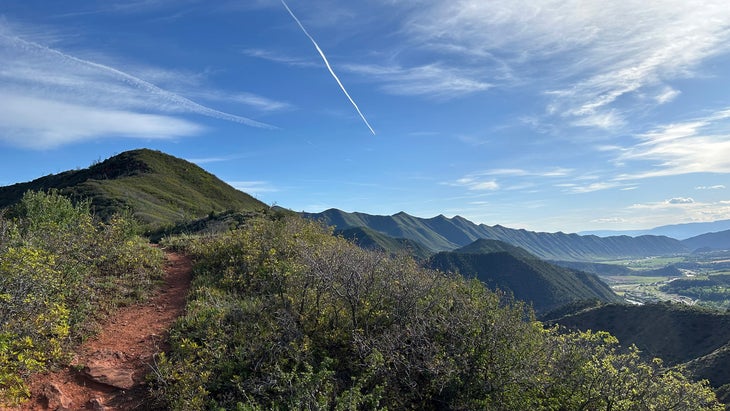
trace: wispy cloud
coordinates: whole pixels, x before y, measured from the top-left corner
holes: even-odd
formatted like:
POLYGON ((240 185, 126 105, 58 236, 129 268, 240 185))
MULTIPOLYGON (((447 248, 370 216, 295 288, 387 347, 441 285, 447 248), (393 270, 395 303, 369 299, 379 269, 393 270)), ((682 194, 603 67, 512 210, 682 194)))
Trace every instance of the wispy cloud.
POLYGON ((303 67, 314 67, 322 65, 312 61, 286 55, 270 50, 251 48, 241 50, 241 53, 247 56, 287 65, 303 67))
POLYGON ((574 125, 604 128, 618 127, 625 123, 624 114, 618 102, 636 98, 635 104, 665 104, 676 98, 681 92, 668 84, 674 79, 694 76, 699 65, 707 59, 727 52, 730 48, 730 9, 724 0, 680 0, 603 2, 576 0, 456 0, 452 1, 426 0, 419 3, 418 7, 403 6, 408 17, 403 29, 417 48, 451 54, 454 67, 475 69, 473 79, 483 79, 486 73, 499 86, 525 82, 540 86, 550 100, 549 114, 563 118, 574 125), (499 76, 507 71, 511 76, 499 76))
POLYGON ((634 204, 627 208, 627 212, 640 213, 638 218, 641 218, 654 221, 655 223, 663 221, 686 222, 703 222, 730 219, 730 201, 717 201, 713 202, 689 201, 685 198, 680 198, 676 199, 668 199, 664 201, 634 204))
POLYGON ((730 134, 727 130, 730 125, 730 109, 725 109, 704 117, 683 122, 664 125, 646 133, 637 136, 639 142, 635 146, 625 149, 618 157, 618 162, 648 163, 649 167, 644 166, 645 171, 619 176, 619 180, 624 180, 695 173, 730 173, 730 134))
POLYGON ((589 193, 599 191, 615 188, 620 186, 620 184, 615 182, 596 182, 591 184, 583 185, 573 185, 569 187, 566 187, 570 193, 579 194, 589 193))
POLYGON ((173 117, 111 109, 97 109, 93 107, 31 97, 0 91, 0 100, 12 103, 0 110, 0 140, 16 146, 34 149, 48 149, 72 143, 106 136, 145 139, 168 139, 199 134, 204 128, 194 123, 173 117))
POLYGON ((695 190, 717 190, 724 189, 727 187, 724 185, 714 185, 710 186, 699 186, 695 187, 695 190))
POLYGON ((503 176, 522 177, 526 176, 539 177, 564 177, 572 174, 575 170, 562 167, 555 167, 553 168, 547 168, 543 170, 531 170, 516 168, 504 168, 490 169, 476 173, 473 175, 490 176, 503 176))
POLYGON ((691 204, 695 203, 695 199, 688 197, 679 197, 675 198, 672 198, 665 201, 668 204, 691 204))
POLYGON ((254 195, 263 193, 278 192, 279 190, 272 186, 271 186, 269 182, 263 181, 228 181, 227 184, 241 191, 254 195))
POLYGON ((56 146, 82 140, 112 135, 154 138, 187 136, 200 133, 204 128, 189 121, 171 117, 169 113, 191 113, 255 127, 272 128, 269 125, 202 105, 114 67, 72 55, 17 36, 10 26, 0 21, 0 58, 3 62, 0 72, 0 95, 7 106, 11 107, 16 116, 10 118, 8 111, 4 113, 0 127, 7 143, 39 148, 56 146), (38 141, 31 144, 23 141, 39 136, 38 141), (64 118, 57 113, 66 113, 76 118, 64 118))
POLYGON ((499 189, 500 187, 496 180, 487 180, 479 179, 472 177, 464 177, 455 181, 447 184, 458 187, 463 187, 471 191, 494 191, 499 189))
POLYGON ((314 38, 309 33, 292 11, 284 0, 280 0, 288 12, 311 42, 312 42, 325 64, 328 70, 359 115, 372 134, 376 134, 372 127, 361 111, 360 109, 348 92, 332 68, 326 56, 314 38))
POLYGON ((295 107, 287 102, 275 100, 270 98, 247 92, 225 92, 208 89, 201 90, 191 90, 185 93, 203 100, 235 103, 242 104, 263 112, 274 112, 290 110, 295 107))
POLYGON ((463 68, 451 67, 442 63, 433 63, 425 65, 409 67, 354 64, 346 64, 343 69, 368 77, 372 80, 383 84, 382 89, 389 94, 412 96, 423 96, 447 99, 466 95, 490 89, 494 85, 479 78, 478 71, 463 68))

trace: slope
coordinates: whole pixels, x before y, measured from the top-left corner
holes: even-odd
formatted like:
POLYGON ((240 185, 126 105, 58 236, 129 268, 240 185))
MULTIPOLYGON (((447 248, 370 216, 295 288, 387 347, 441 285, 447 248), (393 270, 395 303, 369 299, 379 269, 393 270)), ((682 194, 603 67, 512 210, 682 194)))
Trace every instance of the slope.
POLYGON ((730 230, 720 231, 721 232, 707 233, 681 241, 683 244, 691 250, 705 249, 706 250, 730 250, 730 230))
POLYGON ((662 358, 668 365, 687 364, 688 368, 699 378, 707 378, 715 388, 730 383, 730 313, 720 312, 677 304, 657 303, 640 306, 611 304, 591 308, 549 320, 562 325, 583 330, 605 330, 616 336, 623 346, 634 344, 648 356, 662 358))
POLYGON ((572 302, 586 300, 598 300, 612 302, 620 301, 620 297, 613 293, 609 287, 594 275, 557 266, 541 260, 522 249, 494 240, 477 240, 475 243, 453 252, 441 252, 431 257, 428 263, 430 267, 449 272, 457 272, 465 276, 477 278, 489 287, 513 292, 515 298, 532 303, 536 312, 544 312, 572 302))
POLYGON ((43 191, 55 189, 76 200, 89 199, 96 214, 105 219, 117 212, 128 210, 136 217, 149 226, 159 226, 225 210, 257 210, 267 208, 265 204, 247 194, 235 189, 193 163, 147 148, 125 152, 81 170, 75 170, 47 176, 25 183, 20 183, 0 188, 0 208, 17 203, 27 190, 43 191))
POLYGON ((363 226, 342 230, 336 230, 334 234, 339 235, 363 248, 373 250, 381 251, 393 254, 397 254, 404 253, 412 256, 419 260, 423 260, 427 258, 432 254, 427 248, 412 240, 401 238, 393 238, 363 226))
POLYGON ((395 238, 408 238, 424 245, 433 251, 449 251, 466 245, 480 238, 499 240, 524 249, 542 259, 573 261, 586 261, 687 253, 688 249, 679 241, 668 237, 644 236, 635 238, 626 236, 602 238, 595 236, 582 236, 575 234, 534 232, 521 229, 512 229, 498 225, 490 226, 474 223, 459 216, 448 218, 442 215, 428 219, 414 217, 402 212, 391 216, 380 216, 361 213, 348 213, 334 208, 317 214, 303 213, 304 217, 321 221, 338 229, 344 229, 356 227, 366 227, 395 238))

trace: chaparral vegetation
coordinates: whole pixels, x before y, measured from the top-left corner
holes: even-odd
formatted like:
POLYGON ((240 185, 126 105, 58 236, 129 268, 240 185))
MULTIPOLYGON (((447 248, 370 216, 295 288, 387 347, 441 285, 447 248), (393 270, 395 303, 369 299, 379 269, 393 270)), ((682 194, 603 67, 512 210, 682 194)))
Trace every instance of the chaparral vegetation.
POLYGON ((608 410, 723 410, 707 383, 691 381, 681 369, 664 367, 660 359, 646 360, 635 347, 621 348, 616 339, 606 332, 570 332, 557 328, 547 328, 536 320, 530 308, 500 292, 490 291, 481 282, 420 267, 412 258, 364 250, 333 234, 319 224, 293 216, 274 215, 251 218, 235 230, 219 235, 168 238, 163 244, 188 252, 197 262, 193 288, 185 315, 179 319, 171 333, 171 352, 158 356, 151 379, 158 407, 179 410, 208 409, 262 410, 267 409, 318 409, 341 410, 376 409, 608 410))
POLYGON ((96 322, 115 307, 143 298, 162 273, 162 253, 148 245, 147 241, 137 235, 136 222, 127 216, 117 215, 110 217, 107 222, 101 222, 91 214, 88 202, 73 203, 56 192, 26 192, 19 204, 0 212, 0 406, 18 404, 30 395, 25 379, 32 373, 43 371, 53 366, 68 363, 71 348, 94 332, 96 322))

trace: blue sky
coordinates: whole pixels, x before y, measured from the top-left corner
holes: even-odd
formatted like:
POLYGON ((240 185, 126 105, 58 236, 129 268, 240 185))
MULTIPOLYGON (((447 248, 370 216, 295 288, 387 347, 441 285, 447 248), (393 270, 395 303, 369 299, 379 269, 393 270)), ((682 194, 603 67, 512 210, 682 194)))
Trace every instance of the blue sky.
POLYGON ((423 217, 460 215, 479 223, 547 231, 649 228, 665 224, 730 219, 730 9, 724 0, 593 1, 589 0, 361 0, 288 0, 291 15, 281 0, 205 1, 188 0, 76 1, 4 0, 0 6, 0 186, 30 180, 44 175, 82 167, 129 149, 148 147, 190 160, 265 202, 312 213, 332 207, 375 214, 408 213, 423 217))

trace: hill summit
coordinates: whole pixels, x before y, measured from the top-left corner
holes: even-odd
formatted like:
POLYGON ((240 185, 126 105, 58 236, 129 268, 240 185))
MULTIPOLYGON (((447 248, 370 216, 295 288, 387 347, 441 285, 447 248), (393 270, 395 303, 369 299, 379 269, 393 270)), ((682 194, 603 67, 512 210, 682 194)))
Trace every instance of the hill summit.
POLYGON ((121 153, 84 169, 67 171, 42 177, 29 182, 0 187, 0 209, 17 203, 27 190, 44 191, 54 189, 75 200, 89 199, 96 215, 104 219, 118 212, 128 210, 137 218, 150 227, 156 227, 206 215, 210 213, 228 210, 246 211, 266 209, 267 205, 251 196, 232 187, 195 164, 158 151, 147 149, 139 149, 121 153))
POLYGON ((457 272, 467 277, 477 278, 491 288, 511 291, 515 298, 531 303, 536 312, 546 312, 566 304, 578 301, 593 300, 612 302, 618 302, 622 299, 595 275, 554 265, 540 259, 521 248, 496 240, 481 239, 454 251, 437 253, 428 260, 429 267, 448 272, 457 272))

